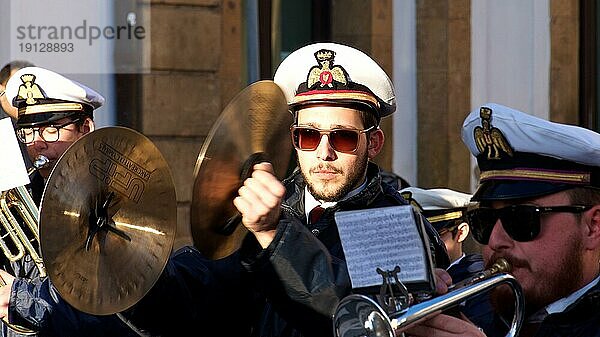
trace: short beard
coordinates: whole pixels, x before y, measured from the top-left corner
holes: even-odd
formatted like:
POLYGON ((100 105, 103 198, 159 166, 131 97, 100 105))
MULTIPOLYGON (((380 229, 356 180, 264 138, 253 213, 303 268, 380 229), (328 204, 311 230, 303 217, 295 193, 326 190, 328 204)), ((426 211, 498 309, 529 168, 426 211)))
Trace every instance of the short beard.
MULTIPOLYGON (((567 296, 577 290, 575 285, 580 285, 583 278, 583 256, 581 248, 581 242, 577 241, 572 241, 571 248, 571 253, 564 257, 559 265, 563 266, 559 273, 550 277, 543 281, 546 284, 540 284, 533 289, 523 290, 525 301, 525 317, 530 316, 551 303, 559 299, 567 296)), ((491 300, 493 305, 503 317, 510 317, 514 309, 514 293, 506 286, 502 286, 494 289, 491 293, 491 300)), ((526 262, 522 261, 512 261, 508 255, 506 258, 512 265, 523 266, 527 266, 526 262)))
POLYGON ((318 200, 326 202, 333 202, 341 200, 346 195, 362 183, 367 169, 368 161, 368 157, 366 153, 362 154, 357 154, 359 160, 354 167, 347 168, 346 171, 331 166, 326 163, 317 167, 333 170, 343 175, 347 171, 346 182, 337 188, 332 190, 328 189, 317 190, 318 187, 311 181, 308 172, 305 173, 301 168, 302 174, 307 185, 308 191, 318 200))

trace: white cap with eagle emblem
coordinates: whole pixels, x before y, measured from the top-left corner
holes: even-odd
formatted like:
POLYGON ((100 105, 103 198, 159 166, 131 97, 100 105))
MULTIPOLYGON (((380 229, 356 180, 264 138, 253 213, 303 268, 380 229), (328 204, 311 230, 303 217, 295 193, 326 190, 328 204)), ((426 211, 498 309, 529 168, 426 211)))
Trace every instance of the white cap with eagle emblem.
POLYGON ((462 131, 462 139, 477 160, 480 171, 480 184, 472 200, 490 200, 528 198, 550 194, 578 186, 600 188, 600 134, 581 127, 551 122, 502 105, 489 103, 471 112, 464 121, 462 131))
POLYGON ((285 58, 276 71, 274 81, 282 88, 291 109, 294 110, 301 106, 318 103, 343 104, 359 104, 367 106, 376 115, 377 119, 389 115, 395 111, 396 107, 393 84, 383 69, 370 57, 364 53, 354 48, 336 43, 316 43, 298 49, 285 58))
POLYGON ((17 127, 32 127, 51 123, 57 120, 77 114, 86 114, 91 115, 94 110, 103 105, 104 99, 101 95, 88 87, 52 71, 38 67, 25 67, 16 72, 7 83, 6 90, 7 99, 18 109, 17 127))

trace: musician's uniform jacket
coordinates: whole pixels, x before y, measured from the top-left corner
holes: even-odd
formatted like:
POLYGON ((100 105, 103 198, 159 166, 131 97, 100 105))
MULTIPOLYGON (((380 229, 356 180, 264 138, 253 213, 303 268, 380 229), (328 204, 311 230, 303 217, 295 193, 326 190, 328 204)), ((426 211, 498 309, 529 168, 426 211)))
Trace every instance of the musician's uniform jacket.
MULTIPOLYGON (((521 337, 600 337, 600 282, 599 282, 573 303, 567 307, 564 311, 547 315, 540 323, 532 324, 526 323, 532 318, 526 318, 520 334, 521 337)), ((485 331, 488 337, 505 336, 508 329, 508 325, 505 320, 495 317, 495 326, 490 330, 486 329, 485 331)))
MULTIPOLYGON (((35 279, 39 281, 39 272, 34 262, 29 254, 25 254, 23 258, 17 261, 10 261, 2 255, 1 262, 1 268, 16 277, 19 278, 35 279)), ((28 186, 28 190, 31 194, 37 207, 39 207, 41 197, 41 193, 36 193, 41 189, 43 191, 44 184, 43 179, 39 174, 35 173, 32 177, 31 182, 28 186), (33 196, 39 194, 39 198, 33 196), (33 193, 35 190, 36 194, 33 193)), ((24 335, 9 329, 7 325, 2 321, 0 321, 1 332, 1 336, 5 337, 24 336, 24 335)), ((26 166, 29 170, 31 166, 31 162, 24 146, 20 143, 23 156, 26 161, 26 166)), ((9 305, 9 310, 16 308, 16 307, 11 308, 9 305)), ((12 314, 9 312, 9 317, 12 314)))
MULTIPOLYGON (((35 331, 39 331, 38 336, 121 336, 125 337, 138 336, 128 326, 113 315, 107 316, 95 316, 77 311, 62 299, 47 277, 40 278, 38 270, 28 253, 24 258, 15 262, 5 263, 3 268, 16 276, 12 286, 9 308, 9 321, 35 331)), ((24 335, 9 329, 4 323, 0 323, 2 332, 1 336, 11 337, 24 335)))
POLYGON ((600 283, 598 283, 564 311, 560 313, 554 313, 547 316, 542 322, 538 331, 534 337, 600 337, 600 283))
MULTIPOLYGON (((47 278, 33 277, 35 278, 16 278, 12 288, 9 310, 9 321, 39 332, 37 336, 138 336, 114 315, 108 316, 95 316, 83 313, 76 310, 63 300, 47 278)), ((3 323, 3 332, 5 336, 23 336, 12 331, 6 331, 6 327, 3 323)))
MULTIPOLYGON (((247 235, 240 250, 233 255, 220 261, 207 261, 195 248, 187 247, 176 253, 170 261, 159 282, 142 301, 126 314, 133 324, 144 330, 164 336, 175 334, 171 327, 175 326, 201 335, 215 333, 225 336, 332 336, 331 317, 339 300, 351 292, 350 282, 333 214, 338 211, 381 207, 406 204, 397 191, 387 185, 381 183, 376 164, 369 164, 367 185, 364 190, 326 210, 318 222, 311 226, 307 226, 303 209, 305 184, 299 170, 285 181, 287 192, 282 208, 282 214, 275 239, 264 251, 252 235, 247 235)), ((443 244, 431 226, 426 228, 435 249, 436 260, 441 267, 448 266, 448 259, 443 244)))
POLYGON ((464 280, 475 275, 480 272, 484 270, 484 263, 483 258, 481 254, 466 254, 456 263, 451 265, 447 270, 451 277, 454 283, 464 280))

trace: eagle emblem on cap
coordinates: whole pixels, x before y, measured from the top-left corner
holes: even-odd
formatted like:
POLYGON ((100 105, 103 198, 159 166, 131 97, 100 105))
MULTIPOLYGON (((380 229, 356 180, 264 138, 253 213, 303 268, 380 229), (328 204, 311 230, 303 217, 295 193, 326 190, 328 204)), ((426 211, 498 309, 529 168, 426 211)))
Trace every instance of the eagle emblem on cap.
POLYGON ((501 154, 505 153, 509 156, 513 157, 513 150, 503 134, 499 129, 491 126, 492 114, 492 109, 485 107, 481 107, 480 111, 481 125, 474 128, 474 137, 477 148, 481 153, 487 153, 487 158, 492 160, 501 159, 501 154))
POLYGON ((342 66, 334 65, 335 52, 330 50, 321 49, 314 54, 319 65, 311 68, 308 74, 307 81, 307 85, 308 89, 314 89, 315 87, 326 88, 333 88, 335 82, 345 85, 348 83, 348 74, 342 66))
POLYGON ((32 105, 37 103, 36 99, 42 99, 46 98, 42 92, 42 91, 38 84, 34 83, 36 78, 36 76, 32 74, 24 74, 20 77, 23 83, 19 86, 18 93, 18 99, 22 99, 26 100, 26 104, 32 105))
POLYGON ((401 195, 412 207, 420 212, 423 212, 423 207, 413 198, 412 193, 411 191, 404 191, 400 192, 401 195))

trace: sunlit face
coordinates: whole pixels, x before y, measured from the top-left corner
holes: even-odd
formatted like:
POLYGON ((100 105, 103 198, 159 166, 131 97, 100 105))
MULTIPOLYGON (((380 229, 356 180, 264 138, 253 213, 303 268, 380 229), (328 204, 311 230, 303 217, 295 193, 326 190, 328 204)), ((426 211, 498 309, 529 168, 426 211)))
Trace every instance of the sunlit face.
MULTIPOLYGON (((533 240, 529 242, 519 242, 514 240, 506 233, 498 219, 492 232, 488 245, 484 246, 483 251, 484 259, 488 265, 500 257, 506 258, 513 267, 512 273, 522 286, 524 292, 526 308, 529 314, 571 293, 585 285, 583 279, 584 267, 583 258, 584 250, 581 244, 585 229, 576 214, 568 213, 544 213, 541 218, 541 225, 540 234, 533 240)), ((570 201, 566 191, 529 200, 527 204, 546 206, 569 205, 570 201)), ((512 299, 512 295, 503 292, 509 289, 503 289, 495 293, 495 300, 501 302, 512 299)), ((492 203, 492 208, 501 208, 512 203, 498 201, 492 203)))
MULTIPOLYGON (((40 174, 45 178, 48 178, 56 162, 69 146, 83 136, 93 130, 93 121, 87 117, 83 125, 71 124, 64 127, 59 130, 59 139, 55 142, 46 142, 40 136, 38 132, 35 133, 35 137, 32 143, 27 144, 27 150, 29 157, 34 162, 37 156, 42 155, 48 158, 51 164, 39 170, 40 174)), ((66 123, 71 120, 68 118, 64 118, 52 124, 58 125, 66 123)))
MULTIPOLYGON (((309 190, 317 199, 325 201, 337 201, 364 182, 369 158, 375 155, 375 151, 369 151, 366 132, 359 135, 357 150, 353 153, 344 153, 334 150, 330 144, 327 135, 322 135, 321 140, 317 148, 312 151, 297 150, 298 163, 309 190)), ((351 108, 332 106, 311 106, 298 111, 297 125, 315 127, 321 129, 347 128, 363 130, 364 128, 359 111, 351 108)), ((380 129, 369 133, 369 137, 373 137, 375 133, 381 133, 380 129)))

